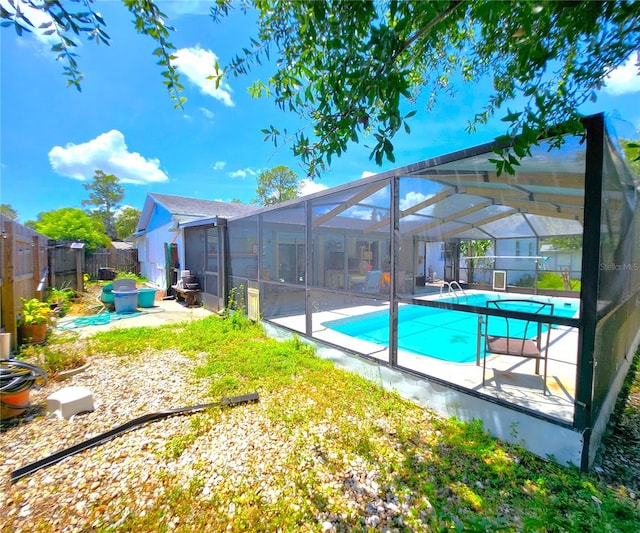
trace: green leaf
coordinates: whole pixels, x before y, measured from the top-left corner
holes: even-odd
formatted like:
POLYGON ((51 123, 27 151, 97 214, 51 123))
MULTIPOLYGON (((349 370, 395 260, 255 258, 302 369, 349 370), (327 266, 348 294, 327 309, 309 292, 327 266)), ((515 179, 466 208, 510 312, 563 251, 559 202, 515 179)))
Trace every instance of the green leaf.
POLYGON ((520 112, 514 112, 508 111, 508 114, 501 119, 499 119, 503 122, 514 122, 523 114, 520 112))

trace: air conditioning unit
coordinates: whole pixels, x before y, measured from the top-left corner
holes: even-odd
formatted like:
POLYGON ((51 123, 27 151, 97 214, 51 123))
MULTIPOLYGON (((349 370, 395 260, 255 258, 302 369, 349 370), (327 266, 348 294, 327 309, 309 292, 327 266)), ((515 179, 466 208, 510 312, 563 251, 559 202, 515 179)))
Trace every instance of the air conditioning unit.
POLYGON ((260 310, 259 293, 259 289, 255 288, 248 288, 247 315, 249 319, 257 322, 260 318, 260 310))
POLYGON ((506 291, 507 284, 506 275, 507 275, 506 271, 498 270, 493 270, 493 290, 497 290, 506 291))

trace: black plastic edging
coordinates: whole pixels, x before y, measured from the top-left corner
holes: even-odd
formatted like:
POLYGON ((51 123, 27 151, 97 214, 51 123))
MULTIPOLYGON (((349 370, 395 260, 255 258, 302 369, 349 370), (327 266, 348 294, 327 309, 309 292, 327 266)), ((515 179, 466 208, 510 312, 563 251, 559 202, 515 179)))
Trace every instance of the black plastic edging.
POLYGON ((57 463, 70 456, 108 441, 133 428, 151 421, 176 415, 196 412, 215 407, 233 406, 259 400, 258 393, 254 392, 246 395, 222 399, 218 402, 180 408, 171 409, 143 415, 103 433, 41 459, 14 470, 11 474, 12 483, 41 469, 57 463))

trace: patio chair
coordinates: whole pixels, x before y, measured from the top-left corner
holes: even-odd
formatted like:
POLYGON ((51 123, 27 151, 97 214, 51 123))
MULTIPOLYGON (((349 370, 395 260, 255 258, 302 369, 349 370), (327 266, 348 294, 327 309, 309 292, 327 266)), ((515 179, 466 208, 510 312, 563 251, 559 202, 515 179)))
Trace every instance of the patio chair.
POLYGON ((490 315, 485 315, 484 333, 482 326, 479 333, 484 339, 483 369, 482 382, 484 387, 485 381, 487 359, 489 354, 505 356, 512 356, 535 360, 535 374, 540 375, 540 361, 544 362, 543 387, 543 394, 547 394, 547 372, 548 350, 551 326, 551 317, 555 304, 530 300, 504 299, 506 300, 490 300, 486 302, 487 309, 524 312, 540 315, 549 315, 549 321, 539 322, 524 319, 490 315))
POLYGON ((361 290, 362 292, 371 293, 379 293, 380 284, 382 279, 382 270, 372 270, 366 272, 363 286, 361 290))

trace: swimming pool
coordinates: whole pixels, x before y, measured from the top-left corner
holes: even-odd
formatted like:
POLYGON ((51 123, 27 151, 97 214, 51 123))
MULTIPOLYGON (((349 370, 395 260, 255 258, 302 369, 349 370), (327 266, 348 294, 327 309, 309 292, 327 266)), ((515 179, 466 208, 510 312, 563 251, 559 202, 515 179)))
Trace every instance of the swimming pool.
MULTIPOLYGON (((454 310, 410 305, 400 305, 398 311, 398 349, 454 363, 471 363, 476 361, 478 318, 477 314, 454 310)), ((346 335, 387 347, 389 338, 389 313, 386 309, 382 311, 373 312, 351 317, 323 322, 323 326, 346 335)), ((573 317, 578 315, 580 301, 574 300, 532 296, 526 299, 533 303, 548 301, 555 304, 553 315, 563 317, 573 317)), ((437 301, 442 302, 466 304, 479 307, 486 307, 487 300, 521 298, 512 294, 495 294, 477 293, 457 298, 438 298, 437 301)), ((524 324, 523 320, 510 319, 509 326, 513 331, 522 330, 524 324)), ((520 311, 531 312, 531 304, 523 301, 520 311)))

